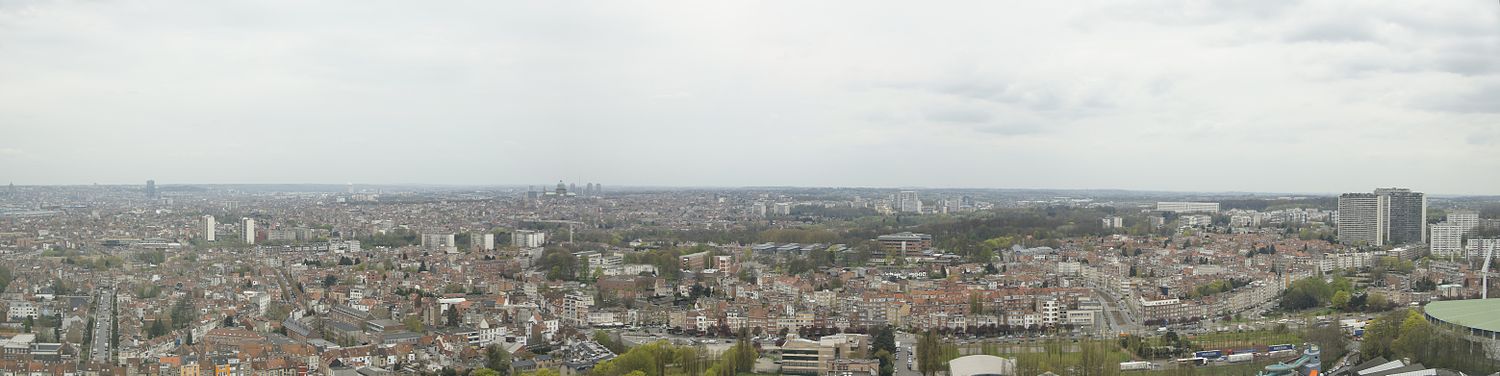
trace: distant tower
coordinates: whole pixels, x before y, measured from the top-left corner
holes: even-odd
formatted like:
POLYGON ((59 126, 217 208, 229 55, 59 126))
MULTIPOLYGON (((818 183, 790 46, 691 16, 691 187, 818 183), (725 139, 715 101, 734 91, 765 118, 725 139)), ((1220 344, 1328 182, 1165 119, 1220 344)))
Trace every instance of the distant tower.
POLYGON ((145 195, 147 199, 155 199, 160 198, 154 180, 147 180, 146 182, 145 195))
POLYGON ((211 242, 215 241, 215 231, 216 223, 215 218, 211 215, 203 215, 201 218, 201 227, 202 236, 206 241, 211 242))
POLYGON ((578 191, 576 184, 577 183, 570 183, 569 186, 568 190, 573 192, 577 193, 578 191))
POLYGON ((255 221, 250 218, 242 218, 242 223, 244 242, 251 245, 255 244, 256 236, 255 221))

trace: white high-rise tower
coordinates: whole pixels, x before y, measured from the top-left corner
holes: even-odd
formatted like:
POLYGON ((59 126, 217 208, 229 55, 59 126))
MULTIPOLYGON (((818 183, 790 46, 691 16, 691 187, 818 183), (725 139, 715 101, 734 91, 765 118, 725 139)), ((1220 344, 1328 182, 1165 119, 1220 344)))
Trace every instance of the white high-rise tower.
POLYGON ((242 233, 244 237, 244 242, 247 244, 255 244, 256 237, 255 230, 255 221, 250 218, 242 218, 242 226, 243 230, 242 233))
POLYGON ((201 218, 201 226, 202 238, 209 242, 215 241, 215 231, 216 223, 215 218, 211 215, 203 215, 201 218))

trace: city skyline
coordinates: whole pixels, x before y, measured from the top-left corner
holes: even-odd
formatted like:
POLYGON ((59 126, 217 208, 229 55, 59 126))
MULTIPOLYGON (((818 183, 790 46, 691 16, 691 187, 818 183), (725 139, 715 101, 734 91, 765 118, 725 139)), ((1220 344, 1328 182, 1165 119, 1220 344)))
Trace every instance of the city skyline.
POLYGON ((483 184, 550 181, 559 174, 629 185, 937 186, 1149 190, 1342 192, 1392 184, 1454 194, 1498 194, 1500 159, 1490 157, 1500 141, 1495 93, 1500 92, 1500 11, 1494 2, 1441 2, 1412 11, 1406 3, 1304 3, 1250 2, 1215 6, 1142 2, 1098 4, 955 4, 951 7, 752 3, 602 6, 488 4, 452 9, 333 3, 288 7, 266 4, 16 2, 0 6, 0 88, 0 162, 8 178, 24 184, 134 183, 144 178, 211 183, 368 182, 483 184))

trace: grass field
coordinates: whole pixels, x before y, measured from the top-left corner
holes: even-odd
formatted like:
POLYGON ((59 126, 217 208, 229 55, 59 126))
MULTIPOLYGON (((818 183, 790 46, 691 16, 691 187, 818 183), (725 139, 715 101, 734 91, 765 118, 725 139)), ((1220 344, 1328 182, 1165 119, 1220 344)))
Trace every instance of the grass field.
POLYGON ((1192 347, 1196 350, 1210 350, 1239 349, 1281 344, 1296 344, 1300 346, 1302 339, 1294 332, 1285 332, 1279 333, 1268 330, 1256 331, 1210 333, 1185 337, 1192 342, 1192 347))

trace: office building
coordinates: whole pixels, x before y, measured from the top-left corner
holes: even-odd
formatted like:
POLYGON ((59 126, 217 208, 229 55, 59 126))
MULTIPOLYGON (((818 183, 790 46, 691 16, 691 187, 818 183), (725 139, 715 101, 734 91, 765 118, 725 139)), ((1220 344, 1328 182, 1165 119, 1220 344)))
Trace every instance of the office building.
POLYGON ((211 242, 215 241, 216 221, 212 215, 203 215, 201 218, 200 229, 202 238, 206 241, 211 242))
POLYGON ((932 248, 932 236, 928 234, 905 232, 892 234, 878 236, 876 240, 880 245, 882 251, 887 254, 894 254, 904 256, 918 254, 924 251, 932 248))
POLYGON ((1386 210, 1387 202, 1385 198, 1371 193, 1348 193, 1340 195, 1338 202, 1337 237, 1340 243, 1349 244, 1356 244, 1381 245, 1385 243, 1385 216, 1381 214, 1386 210))
POLYGON ((1157 202, 1157 211, 1184 213, 1217 213, 1219 210, 1219 204, 1210 202, 1157 202))
POLYGON ((155 199, 159 198, 159 196, 154 180, 146 180, 145 194, 146 198, 151 199, 155 199))
POLYGON ((255 221, 250 218, 242 218, 242 229, 243 239, 246 244, 255 244, 256 238, 255 221))
POLYGON ((1388 244, 1427 243, 1427 226, 1426 215, 1427 205, 1425 194, 1402 188, 1383 188, 1375 190, 1376 194, 1386 198, 1387 205, 1385 215, 1389 218, 1385 221, 1387 232, 1385 239, 1388 244))
POLYGON ((900 191, 896 197, 896 207, 898 211, 905 213, 922 213, 922 203, 915 191, 900 191))

